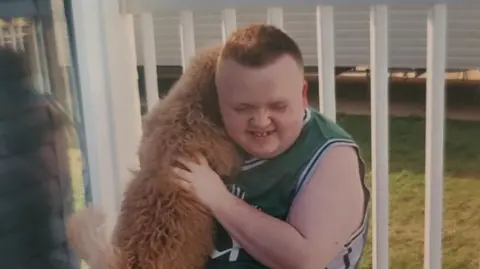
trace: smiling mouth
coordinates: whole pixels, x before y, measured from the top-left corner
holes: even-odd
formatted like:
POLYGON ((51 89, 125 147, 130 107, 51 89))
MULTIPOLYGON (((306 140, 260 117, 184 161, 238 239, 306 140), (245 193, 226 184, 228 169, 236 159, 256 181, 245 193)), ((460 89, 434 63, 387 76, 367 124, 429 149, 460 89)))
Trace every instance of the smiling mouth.
POLYGON ((250 131, 249 130, 249 134, 250 134, 255 137, 259 138, 266 137, 274 133, 275 131, 258 132, 250 131))

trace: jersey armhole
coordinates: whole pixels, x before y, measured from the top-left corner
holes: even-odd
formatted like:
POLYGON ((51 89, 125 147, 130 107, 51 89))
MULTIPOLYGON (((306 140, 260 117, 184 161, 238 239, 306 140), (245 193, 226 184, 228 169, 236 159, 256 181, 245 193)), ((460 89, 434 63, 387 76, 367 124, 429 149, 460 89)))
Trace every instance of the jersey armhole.
POLYGON ((345 139, 332 139, 319 148, 317 150, 311 159, 302 171, 297 181, 295 191, 293 197, 293 203, 299 194, 306 186, 311 179, 318 166, 323 155, 330 149, 335 146, 340 145, 344 145, 353 147, 357 152, 358 157, 360 164, 359 173, 362 173, 361 178, 362 182, 361 183, 364 191, 365 197, 365 201, 363 218, 360 225, 356 231, 352 234, 345 247, 349 247, 354 241, 368 229, 368 206, 370 198, 370 193, 366 185, 365 180, 365 171, 364 162, 360 155, 358 146, 351 140, 345 139))
POLYGON ((319 164, 324 154, 330 149, 334 146, 340 145, 344 145, 353 147, 358 151, 358 147, 353 141, 345 139, 333 139, 328 141, 323 145, 319 148, 317 150, 302 171, 297 179, 294 195, 294 201, 299 194, 305 187, 311 179, 319 164))
POLYGON ((361 182, 364 192, 365 197, 364 212, 361 222, 358 228, 352 233, 347 241, 344 245, 344 250, 325 268, 330 268, 331 265, 336 269, 335 265, 341 263, 344 267, 341 268, 357 268, 361 256, 363 252, 364 246, 367 240, 366 238, 368 231, 369 220, 368 207, 370 197, 370 193, 365 182, 365 171, 364 162, 360 155, 359 148, 352 140, 344 139, 333 139, 328 141, 317 150, 303 170, 298 178, 292 202, 299 196, 300 192, 304 190, 320 163, 322 156, 331 148, 338 145, 344 145, 353 147, 357 152, 359 162, 359 173, 361 173, 361 182))

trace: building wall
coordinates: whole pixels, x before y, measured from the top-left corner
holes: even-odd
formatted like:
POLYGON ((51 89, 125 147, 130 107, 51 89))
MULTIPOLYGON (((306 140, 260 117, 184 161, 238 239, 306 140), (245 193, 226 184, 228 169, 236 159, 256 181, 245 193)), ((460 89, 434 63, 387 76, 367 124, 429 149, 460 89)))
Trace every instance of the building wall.
MULTIPOLYGON (((409 68, 424 68, 426 64, 426 27, 427 11, 426 6, 416 5, 396 5, 391 7, 389 16, 390 38, 390 67, 409 68)), ((449 5, 448 14, 448 21, 447 68, 452 69, 480 68, 480 3, 449 5)), ((369 65, 369 7, 364 5, 358 6, 346 5, 344 6, 335 6, 334 12, 336 55, 336 66, 356 66, 369 65)), ((317 66, 315 8, 307 7, 286 7, 284 11, 284 25, 286 32, 295 38, 302 50, 307 66, 317 66)), ((157 51, 157 64, 163 66, 177 66, 181 64, 179 31, 179 15, 174 13, 159 12, 154 14, 155 36, 157 51)), ((219 11, 200 11, 194 13, 196 47, 200 48, 207 44, 221 41, 221 17, 219 11)), ((250 23, 266 21, 266 10, 260 9, 239 9, 237 13, 237 26, 241 27, 250 23)), ((141 42, 139 34, 140 29, 138 17, 136 17, 137 52, 141 54, 141 42)), ((142 59, 138 56, 138 64, 142 66, 142 59)))

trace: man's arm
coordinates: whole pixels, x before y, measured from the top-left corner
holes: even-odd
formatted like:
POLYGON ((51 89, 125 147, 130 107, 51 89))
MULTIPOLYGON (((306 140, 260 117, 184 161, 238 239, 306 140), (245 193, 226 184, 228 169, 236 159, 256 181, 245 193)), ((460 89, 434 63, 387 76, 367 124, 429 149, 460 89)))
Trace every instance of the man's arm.
POLYGON ((347 146, 336 146, 328 151, 320 163, 312 179, 299 195, 291 208, 289 222, 298 229, 308 243, 307 253, 308 259, 303 268, 325 268, 330 261, 341 251, 352 235, 362 223, 364 212, 364 193, 359 168, 358 158, 354 148, 347 146))
POLYGON ((222 203, 217 203, 211 208, 217 219, 237 242, 252 256, 257 260, 270 268, 306 269, 323 268, 339 253, 352 234, 360 226, 363 216, 364 196, 359 173, 357 156, 355 151, 352 147, 344 146, 337 146, 332 148, 324 155, 310 181, 296 199, 290 210, 289 223, 281 221, 257 210, 238 198, 226 192, 221 197, 222 203))

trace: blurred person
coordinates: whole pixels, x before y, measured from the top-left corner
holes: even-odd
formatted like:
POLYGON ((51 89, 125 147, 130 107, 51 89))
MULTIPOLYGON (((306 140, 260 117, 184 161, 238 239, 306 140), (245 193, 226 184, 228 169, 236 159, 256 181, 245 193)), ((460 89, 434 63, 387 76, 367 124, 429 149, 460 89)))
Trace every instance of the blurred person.
POLYGON ((72 189, 68 165, 68 147, 65 129, 69 126, 68 119, 55 101, 48 97, 38 93, 29 85, 29 73, 26 56, 8 48, 0 47, 0 242, 0 269, 48 269, 79 268, 66 242, 65 221, 73 210, 72 189))

